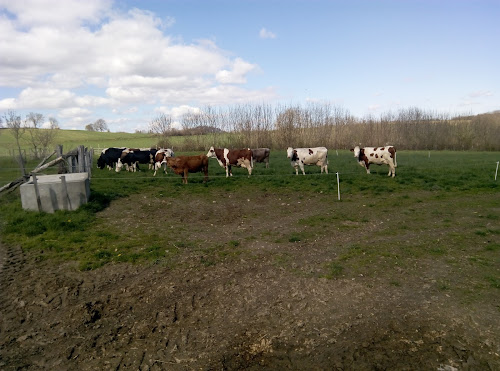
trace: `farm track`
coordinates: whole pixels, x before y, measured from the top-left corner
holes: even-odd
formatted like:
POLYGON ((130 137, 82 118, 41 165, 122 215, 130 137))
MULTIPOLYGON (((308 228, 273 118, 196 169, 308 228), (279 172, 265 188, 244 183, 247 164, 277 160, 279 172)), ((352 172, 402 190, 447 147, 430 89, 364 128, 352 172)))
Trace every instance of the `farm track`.
MULTIPOLYGON (((187 246, 180 252, 175 265, 111 263, 92 271, 78 271, 75 263, 41 259, 35 250, 23 252, 20 248, 1 248, 0 370, 32 370, 53 369, 76 370, 218 370, 303 369, 362 370, 390 369, 403 370, 496 370, 500 368, 500 324, 498 320, 499 296, 495 290, 490 298, 467 304, 454 292, 438 289, 438 283, 452 271, 445 261, 423 257, 397 267, 374 267, 375 274, 356 274, 327 279, 323 277, 325 262, 334 261, 350 245, 371 239, 381 245, 386 237, 373 235, 387 223, 387 218, 361 223, 357 213, 343 210, 350 204, 334 204, 317 195, 299 200, 265 193, 257 196, 235 195, 225 199, 158 199, 141 194, 113 203, 98 215, 99 221, 115 220, 117 224, 108 223, 105 228, 119 234, 123 226, 169 209, 169 215, 139 227, 151 233, 163 227, 190 225, 189 237, 205 245, 198 249, 190 245, 187 237, 175 237, 187 246), (299 219, 313 223, 318 215, 328 219, 333 233, 324 233, 322 224, 305 228, 314 233, 302 241, 290 242, 288 238, 296 233, 299 219), (241 241, 241 246, 229 251, 240 253, 214 260, 207 247, 231 240, 241 241), (217 234, 206 233, 213 225, 221 227, 217 234), (332 219, 343 211, 350 219, 332 219), (299 204, 301 208, 300 218, 293 212, 299 204), (246 218, 257 214, 262 218, 246 218)), ((411 212, 417 214, 435 205, 424 199, 411 212)), ((462 214, 472 217, 475 201, 468 199, 462 214)), ((362 200, 358 209, 364 213, 366 201, 362 200)), ((399 238, 416 238, 408 231, 399 238)), ((384 264, 384 258, 373 263, 384 264)), ((165 235, 165 242, 174 235, 165 235)), ((409 214, 402 214, 400 222, 409 214)))
POLYGON ((434 369, 440 365, 469 370, 495 368, 498 363, 485 362, 479 348, 494 350, 495 346, 482 340, 478 324, 446 305, 446 298, 436 297, 421 301, 425 291, 416 289, 411 293, 395 289, 365 287, 365 282, 316 280, 291 276, 288 272, 274 269, 266 264, 223 264, 216 269, 203 271, 187 269, 174 272, 158 267, 109 266, 97 271, 76 275, 70 264, 58 268, 55 273, 39 272, 36 283, 30 280, 26 269, 17 269, 22 260, 18 252, 11 255, 12 268, 3 271, 10 287, 5 292, 9 298, 17 297, 9 303, 2 302, 2 327, 0 341, 1 368, 7 370, 20 369, 73 369, 96 370, 142 369, 161 370, 218 369, 320 369, 324 368, 369 370, 388 367, 394 369, 434 369))

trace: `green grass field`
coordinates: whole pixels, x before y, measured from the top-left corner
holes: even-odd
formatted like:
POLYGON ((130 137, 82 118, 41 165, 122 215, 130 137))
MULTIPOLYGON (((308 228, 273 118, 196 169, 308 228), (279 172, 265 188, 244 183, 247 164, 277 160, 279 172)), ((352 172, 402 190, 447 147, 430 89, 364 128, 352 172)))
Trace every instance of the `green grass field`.
MULTIPOLYGON (((158 200, 173 199, 195 199, 205 202, 230 195, 245 195, 256 197, 268 194, 300 200, 312 194, 339 208, 339 214, 333 218, 325 208, 324 214, 320 209, 312 216, 302 218, 298 209, 297 229, 289 235, 276 238, 282 241, 295 242, 307 239, 312 229, 317 234, 337 219, 369 221, 374 215, 381 218, 383 213, 391 214, 397 233, 414 234, 412 238, 419 238, 419 231, 431 229, 431 218, 436 217, 444 224, 453 225, 459 216, 461 205, 465 200, 480 196, 478 211, 483 207, 488 210, 481 214, 485 221, 496 221, 500 216, 500 180, 493 180, 499 153, 475 152, 398 152, 397 178, 386 177, 388 167, 372 167, 372 174, 367 175, 348 151, 329 151, 329 175, 321 174, 318 167, 306 167, 306 176, 296 176, 284 151, 273 151, 269 170, 262 164, 256 164, 253 175, 249 178, 245 169, 233 169, 234 176, 228 179, 216 160, 210 159, 208 184, 202 183, 202 174, 189 174, 189 185, 182 185, 180 176, 160 173, 155 177, 147 170, 135 173, 100 170, 94 167, 91 184, 91 201, 75 212, 59 211, 53 214, 41 214, 22 210, 18 190, 0 196, 2 212, 0 217, 3 242, 7 244, 18 244, 27 249, 41 251, 44 259, 66 259, 78 261, 82 269, 91 269, 110 262, 130 261, 169 260, 174 252, 178 252, 180 246, 198 246, 198 242, 180 241, 166 253, 158 246, 173 245, 158 233, 138 232, 134 236, 122 235, 120 228, 107 229, 98 224, 99 212, 106 210, 111 203, 127 203, 130 197, 142 196, 158 200), (120 255, 116 253, 119 243, 135 246, 120 255), (340 180, 341 201, 338 201, 337 172, 340 180), (353 210, 366 209, 367 215, 358 215, 353 210), (432 210, 421 210, 424 204, 431 204, 432 210), (409 219, 401 225, 395 222, 409 219)), ((499 228, 493 229, 485 227, 480 223, 467 230, 454 232, 453 241, 468 240, 470 235, 475 239, 498 241, 499 228)), ((355 258, 366 258, 366 248, 358 242, 338 261, 328 263, 326 276, 338 274, 347 262, 355 258)), ((445 254, 450 246, 439 246, 425 253, 431 258, 445 254)), ((213 248, 221 254, 231 245, 239 245, 238 240, 229 240, 213 248)), ((400 246, 405 253, 420 255, 420 248, 400 246)), ((485 251, 498 251, 498 242, 485 243, 485 251)), ((163 211, 152 205, 151 210, 152 215, 163 211)), ((499 284, 497 276, 492 282, 499 284)))

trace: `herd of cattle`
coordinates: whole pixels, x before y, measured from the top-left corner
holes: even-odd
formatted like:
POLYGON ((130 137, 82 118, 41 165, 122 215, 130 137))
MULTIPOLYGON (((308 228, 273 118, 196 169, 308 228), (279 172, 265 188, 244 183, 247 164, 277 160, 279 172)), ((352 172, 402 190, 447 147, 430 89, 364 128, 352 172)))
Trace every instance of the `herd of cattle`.
MULTIPOLYGON (((175 173, 182 176, 183 183, 187 184, 188 173, 203 172, 205 176, 204 181, 208 180, 208 168, 209 158, 215 158, 226 171, 226 177, 232 176, 231 168, 234 166, 246 168, 250 177, 255 162, 265 163, 267 169, 269 165, 270 148, 244 149, 210 148, 207 154, 202 154, 195 156, 175 156, 172 149, 149 149, 120 147, 122 148, 107 148, 103 150, 97 161, 98 168, 103 169, 107 167, 119 173, 124 167, 129 171, 137 171, 140 164, 147 164, 149 169, 154 171, 154 175, 163 167, 166 175, 168 166, 175 173)), ((395 177, 396 157, 396 151, 393 146, 375 147, 362 147, 357 146, 351 150, 360 165, 365 168, 368 174, 370 164, 389 165, 389 176, 395 177)), ((296 148, 289 147, 286 152, 297 175, 299 168, 305 176, 304 165, 315 165, 320 167, 322 173, 328 174, 328 151, 326 147, 296 148)))

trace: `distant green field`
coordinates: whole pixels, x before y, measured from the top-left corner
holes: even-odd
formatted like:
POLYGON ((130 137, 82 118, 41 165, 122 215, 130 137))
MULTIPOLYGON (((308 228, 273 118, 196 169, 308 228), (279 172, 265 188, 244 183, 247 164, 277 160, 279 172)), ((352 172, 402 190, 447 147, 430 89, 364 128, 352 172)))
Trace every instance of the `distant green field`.
MULTIPOLYGON (((54 146, 62 143, 64 151, 68 151, 80 145, 83 145, 89 148, 105 148, 113 146, 146 147, 156 146, 158 141, 157 137, 151 134, 135 133, 94 132, 78 130, 58 130, 54 146)), ((11 150, 16 149, 15 139, 10 129, 2 129, 0 132, 0 156, 7 156, 11 150)), ((21 143, 22 149, 29 150, 31 147, 28 141, 28 135, 25 134, 21 143)))

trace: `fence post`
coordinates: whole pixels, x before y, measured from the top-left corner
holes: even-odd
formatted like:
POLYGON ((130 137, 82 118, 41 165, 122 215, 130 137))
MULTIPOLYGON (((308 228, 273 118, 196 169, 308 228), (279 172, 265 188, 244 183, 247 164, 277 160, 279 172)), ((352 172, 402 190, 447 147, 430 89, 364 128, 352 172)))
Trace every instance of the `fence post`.
POLYGON ((85 146, 81 145, 79 146, 78 147, 77 155, 78 159, 78 172, 80 173, 85 172, 85 166, 84 151, 84 147, 85 146))
POLYGON ((42 211, 42 207, 40 195, 38 186, 36 174, 35 173, 31 173, 31 175, 33 179, 33 181, 35 192, 37 203, 38 211, 40 212, 42 211))
POLYGON ((86 160, 87 172, 90 180, 92 171, 93 155, 93 150, 88 150, 87 149, 85 158, 86 160))
POLYGON ((495 175, 495 182, 497 179, 497 177, 499 165, 500 161, 497 161, 497 163, 495 175))
POLYGON ((338 195, 338 199, 339 201, 341 200, 340 191, 339 175, 338 171, 336 174, 337 178, 338 195))
MULTIPOLYGON (((65 162, 60 162, 58 166, 58 174, 62 174, 67 172, 65 162)), ((63 146, 61 145, 57 145, 56 150, 56 154, 57 158, 62 157, 63 155, 63 146)))
POLYGON ((62 186, 62 190, 63 208, 65 210, 70 210, 70 208, 68 206, 69 201, 68 194, 67 186, 65 177, 64 175, 60 177, 62 186))

